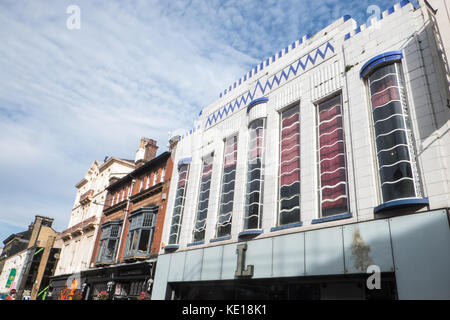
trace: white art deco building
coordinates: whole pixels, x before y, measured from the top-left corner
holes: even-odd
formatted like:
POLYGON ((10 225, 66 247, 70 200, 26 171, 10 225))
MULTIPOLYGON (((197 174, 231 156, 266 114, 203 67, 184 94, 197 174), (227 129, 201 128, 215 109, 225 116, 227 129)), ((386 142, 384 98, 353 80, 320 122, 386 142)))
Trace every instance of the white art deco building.
POLYGON ((333 299, 337 298, 370 299, 450 298, 450 234, 449 230, 450 184, 450 118, 449 63, 450 24, 445 1, 421 1, 418 8, 404 0, 382 13, 381 17, 359 27, 350 16, 344 16, 312 36, 305 36, 257 65, 221 93, 218 100, 203 109, 195 126, 180 137, 175 154, 175 165, 162 239, 164 243, 158 261, 152 299, 333 299), (374 288, 366 283, 373 272, 380 272, 381 284, 374 288))

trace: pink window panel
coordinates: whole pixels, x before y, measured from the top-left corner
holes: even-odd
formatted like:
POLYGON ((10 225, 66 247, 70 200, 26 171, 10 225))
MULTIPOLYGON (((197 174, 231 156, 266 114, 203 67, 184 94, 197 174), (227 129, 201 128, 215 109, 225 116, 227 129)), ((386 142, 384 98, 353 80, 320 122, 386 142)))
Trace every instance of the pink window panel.
POLYGON ((344 136, 342 118, 341 96, 338 96, 319 105, 319 150, 320 196, 322 216, 327 216, 335 214, 347 212, 348 208, 346 165, 344 136))

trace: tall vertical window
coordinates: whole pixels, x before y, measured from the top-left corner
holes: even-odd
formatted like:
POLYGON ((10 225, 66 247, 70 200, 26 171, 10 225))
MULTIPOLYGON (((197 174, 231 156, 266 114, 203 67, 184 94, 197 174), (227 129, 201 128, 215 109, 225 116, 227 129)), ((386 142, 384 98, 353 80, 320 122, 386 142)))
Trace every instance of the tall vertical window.
POLYGON ((185 201, 189 170, 189 164, 180 164, 178 170, 178 180, 174 206, 169 237, 169 244, 178 244, 179 238, 181 228, 182 218, 184 210, 184 205, 185 201))
POLYGON ((278 225, 284 225, 297 222, 300 222, 300 123, 299 106, 297 105, 286 110, 281 113, 281 122, 279 172, 279 210, 278 225))
POLYGON ((100 241, 99 249, 97 257, 97 262, 113 262, 115 253, 116 251, 120 233, 121 225, 121 221, 116 221, 112 223, 107 223, 102 226, 102 233, 100 241))
POLYGON ((408 112, 400 69, 400 63, 395 63, 378 68, 368 78, 368 82, 373 122, 373 129, 377 154, 377 158, 382 200, 386 202, 398 199, 420 197, 421 191, 418 181, 418 176, 416 166, 415 155, 412 142, 413 140, 408 112))
POLYGON ((161 177, 160 178, 160 182, 163 182, 164 180, 165 172, 165 168, 162 168, 161 177))
POLYGON ((196 219, 193 232, 193 241, 200 241, 204 240, 205 236, 206 223, 208 210, 210 188, 211 186, 211 182, 213 163, 213 153, 203 159, 200 186, 196 219))
POLYGON ((130 225, 127 237, 127 243, 125 253, 125 257, 145 256, 149 254, 150 252, 155 227, 158 208, 157 206, 153 206, 139 209, 131 214, 130 219, 130 225))
POLYGON ((245 207, 244 226, 244 230, 261 228, 261 224, 263 204, 263 183, 264 179, 263 166, 265 119, 261 118, 253 121, 249 127, 249 144, 248 159, 247 182, 246 202, 245 207))
POLYGON ((341 94, 318 105, 317 109, 318 127, 318 153, 319 193, 321 216, 325 217, 337 214, 348 212, 348 196, 345 148, 341 94))
POLYGON ((144 178, 143 176, 140 180, 139 192, 138 190, 139 193, 141 191, 143 187, 144 178))
POLYGON ((158 179, 158 171, 157 169, 154 173, 154 177, 153 184, 154 185, 157 183, 158 179))
POLYGON ((146 179, 146 189, 148 189, 150 185, 150 174, 149 174, 146 179))
POLYGON ((230 137, 225 140, 224 161, 222 176, 221 193, 217 226, 216 233, 217 237, 230 236, 231 232, 232 214, 234 199, 235 179, 236 175, 237 159, 237 152, 238 136, 237 135, 230 137))

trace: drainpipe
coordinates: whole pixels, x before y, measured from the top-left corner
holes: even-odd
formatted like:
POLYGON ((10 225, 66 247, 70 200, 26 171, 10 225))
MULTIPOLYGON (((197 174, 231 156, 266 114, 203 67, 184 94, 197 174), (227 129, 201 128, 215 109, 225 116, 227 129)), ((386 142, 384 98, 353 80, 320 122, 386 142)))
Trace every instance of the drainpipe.
POLYGON ((119 240, 118 248, 116 253, 115 262, 116 263, 118 263, 120 249, 121 249, 122 240, 124 233, 126 221, 127 221, 129 213, 130 200, 131 196, 134 186, 136 179, 133 179, 131 185, 129 192, 127 196, 127 204, 125 212, 125 216, 122 224, 121 233, 119 240))

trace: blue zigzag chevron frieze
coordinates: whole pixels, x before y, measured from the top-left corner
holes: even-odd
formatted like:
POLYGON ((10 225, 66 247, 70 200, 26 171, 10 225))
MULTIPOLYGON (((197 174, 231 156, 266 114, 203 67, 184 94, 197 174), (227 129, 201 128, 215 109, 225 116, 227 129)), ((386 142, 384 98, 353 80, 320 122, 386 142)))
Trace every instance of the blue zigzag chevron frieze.
POLYGON ((287 81, 296 76, 300 70, 303 71, 307 68, 309 62, 314 66, 319 55, 324 60, 329 50, 334 54, 334 47, 328 41, 323 51, 319 47, 309 53, 296 61, 289 66, 285 68, 281 72, 278 72, 266 81, 264 85, 258 80, 254 89, 253 92, 250 90, 223 107, 209 115, 205 125, 205 129, 210 126, 222 120, 230 114, 251 102, 257 95, 262 95, 266 94, 273 89, 275 85, 278 87, 283 79, 287 81))

